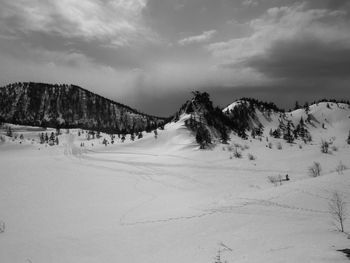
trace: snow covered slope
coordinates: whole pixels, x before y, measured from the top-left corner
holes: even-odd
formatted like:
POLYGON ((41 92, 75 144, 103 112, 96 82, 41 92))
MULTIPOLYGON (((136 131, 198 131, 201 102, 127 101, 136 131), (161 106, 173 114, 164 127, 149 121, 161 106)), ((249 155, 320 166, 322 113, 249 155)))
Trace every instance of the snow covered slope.
MULTIPOLYGON (((250 124, 251 122, 250 128, 254 127, 257 128, 261 123, 264 129, 263 134, 268 138, 270 130, 276 130, 281 122, 285 125, 290 121, 295 129, 302 118, 305 123, 305 127, 309 131, 314 142, 319 143, 322 139, 332 141, 337 140, 340 145, 345 144, 348 137, 350 128, 350 105, 342 103, 322 102, 316 104, 310 105, 308 109, 304 108, 285 113, 283 112, 255 105, 251 107, 253 112, 249 118, 250 124)), ((226 107, 223 111, 228 113, 237 107, 244 105, 248 110, 250 107, 250 101, 238 100, 226 107)))
MULTIPOLYGON (((228 144, 217 144, 210 149, 200 150, 191 131, 184 126, 189 114, 179 115, 179 120, 165 125, 164 130, 158 129, 156 133, 143 133, 143 138, 132 141, 129 135, 123 143, 116 136, 114 144, 102 144, 104 138, 111 142, 110 136, 102 133, 102 137, 88 140, 85 131, 74 129, 59 135, 60 144, 56 147, 38 143, 38 133, 51 131, 34 127, 12 126, 14 133, 23 134, 23 139, 15 139, 2 135, 5 141, 0 143, 0 222, 4 223, 5 229, 0 235, 0 262, 79 262, 192 262, 215 262, 215 257, 220 256, 222 262, 318 262, 348 262, 346 256, 337 250, 350 248, 350 241, 346 235, 338 232, 328 211, 328 206, 334 191, 338 191, 346 202, 350 203, 350 170, 344 170, 342 174, 337 174, 336 169, 340 162, 350 168, 350 146, 344 142, 349 130, 349 109, 344 105, 329 105, 321 103, 310 107, 309 113, 315 117, 307 126, 313 138, 312 142, 306 144, 299 140, 292 144, 269 136, 269 129, 278 127, 279 114, 272 112, 270 118, 263 112, 256 111, 258 119, 265 127, 263 136, 244 140, 233 133, 228 144), (320 153, 320 138, 331 141, 339 148, 331 154, 320 153), (308 169, 315 162, 320 162, 322 169, 320 177, 309 177, 308 169), (287 173, 291 180, 275 184, 270 182, 269 177, 284 177, 287 173), (234 158, 235 148, 241 153, 241 158, 234 158), (69 145, 69 139, 72 135, 74 139, 73 145, 69 145), (283 148, 276 148, 279 142, 283 148)), ((284 115, 288 119, 297 122, 306 114, 302 109, 284 115)), ((345 229, 349 231, 350 221, 346 220, 345 229)))

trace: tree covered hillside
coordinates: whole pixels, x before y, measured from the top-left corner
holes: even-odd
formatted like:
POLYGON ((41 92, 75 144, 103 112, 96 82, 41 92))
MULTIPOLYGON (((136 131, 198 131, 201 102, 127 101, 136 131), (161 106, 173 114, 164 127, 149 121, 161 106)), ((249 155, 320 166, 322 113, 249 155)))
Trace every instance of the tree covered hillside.
POLYGON ((31 83, 16 83, 0 88, 0 121, 26 125, 62 128, 67 128, 76 127, 116 133, 131 133, 146 130, 151 130, 157 127, 164 125, 167 119, 143 114, 129 107, 105 98, 74 85, 57 85, 29 82, 31 83))

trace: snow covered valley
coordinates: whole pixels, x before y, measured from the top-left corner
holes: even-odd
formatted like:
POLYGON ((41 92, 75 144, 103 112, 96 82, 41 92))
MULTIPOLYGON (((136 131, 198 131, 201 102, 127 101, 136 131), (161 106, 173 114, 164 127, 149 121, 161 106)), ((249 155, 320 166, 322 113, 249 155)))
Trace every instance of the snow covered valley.
MULTIPOLYGON (((38 131, 21 127, 24 141, 8 139, 0 144, 0 221, 4 223, 3 231, 0 235, 0 262, 29 263, 60 262, 64 263, 91 262, 146 262, 150 263, 207 262, 348 262, 346 255, 338 250, 350 248, 350 241, 347 234, 339 232, 334 220, 329 212, 329 204, 334 191, 340 193, 346 202, 350 202, 350 170, 335 171, 340 162, 350 168, 350 146, 344 142, 349 123, 342 130, 336 123, 322 136, 337 137, 332 142, 339 147, 330 154, 321 153, 318 135, 313 131, 314 143, 297 143, 289 144, 281 140, 269 139, 273 146, 269 149, 266 140, 231 138, 228 144, 218 144, 211 149, 200 150, 189 130, 185 128, 182 120, 166 125, 164 130, 159 130, 157 139, 152 132, 133 142, 128 140, 105 146, 101 143, 102 138, 88 141, 75 130, 70 131, 76 139, 70 154, 64 145, 66 134, 60 135, 60 146, 46 146, 30 140, 37 137, 38 131), (319 177, 310 177, 308 169, 315 162, 319 162, 323 168, 319 177), (242 158, 232 157, 232 145, 241 145, 242 158), (267 178, 280 176, 283 180, 287 174, 291 180, 273 183, 267 178), (254 154, 255 160, 249 160, 248 153, 254 154), (282 149, 275 147, 280 140, 282 149), (86 147, 79 147, 83 141, 86 147)), ((345 230, 350 231, 350 220, 345 220, 345 230)))

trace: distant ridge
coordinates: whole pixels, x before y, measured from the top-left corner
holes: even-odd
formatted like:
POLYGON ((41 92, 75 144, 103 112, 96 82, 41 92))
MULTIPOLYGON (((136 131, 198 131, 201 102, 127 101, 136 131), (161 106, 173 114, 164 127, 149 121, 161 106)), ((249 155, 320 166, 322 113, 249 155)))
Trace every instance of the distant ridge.
POLYGON ((154 116, 142 113, 130 107, 106 98, 75 85, 38 83, 30 82, 24 82, 22 83, 14 83, 0 88, 0 121, 17 124, 48 127, 67 128, 81 128, 97 130, 116 133, 131 133, 145 130, 149 131, 163 125, 167 122, 167 118, 154 116))

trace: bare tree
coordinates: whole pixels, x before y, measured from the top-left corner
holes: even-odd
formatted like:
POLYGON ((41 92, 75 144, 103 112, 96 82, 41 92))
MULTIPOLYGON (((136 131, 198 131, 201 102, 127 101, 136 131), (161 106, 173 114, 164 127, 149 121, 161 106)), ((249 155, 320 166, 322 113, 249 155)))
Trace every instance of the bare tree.
POLYGON ((309 175, 313 177, 317 177, 320 176, 321 170, 322 170, 321 167, 320 163, 316 162, 314 162, 314 163, 310 168, 309 166, 308 172, 309 170, 309 175))
POLYGON ((344 222, 346 218, 346 204, 342 196, 339 192, 335 191, 329 204, 329 211, 333 218, 336 222, 337 224, 337 228, 342 232, 344 232, 344 222))

